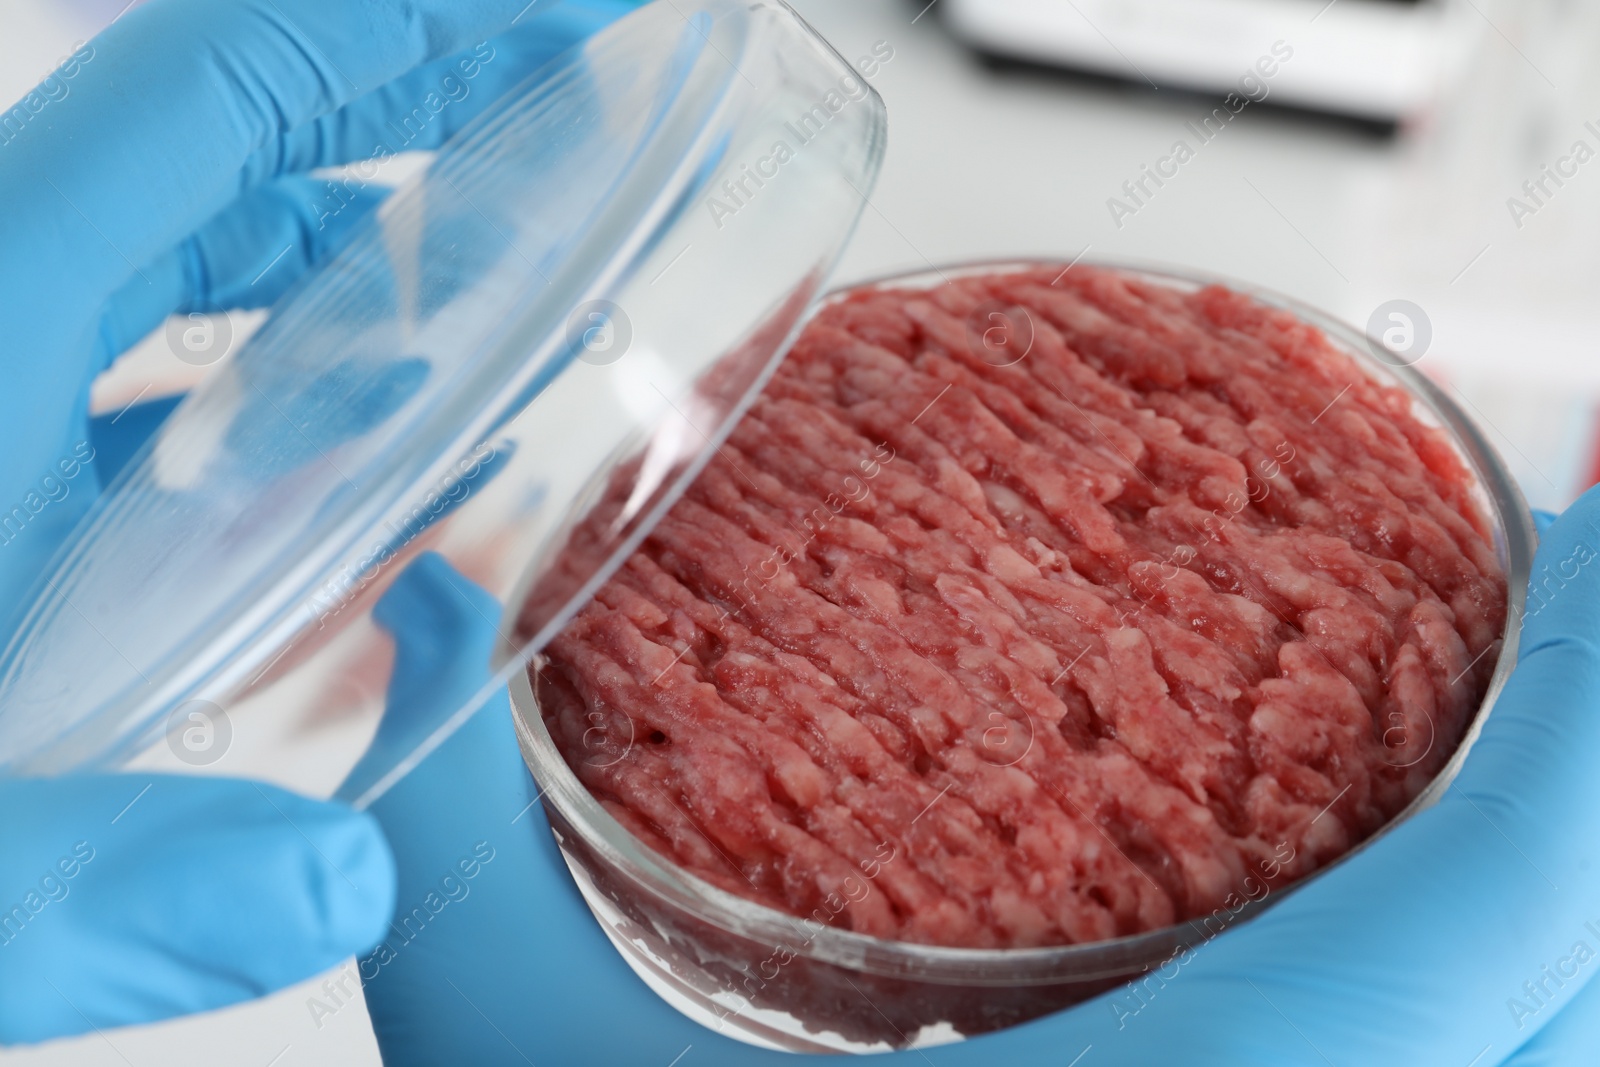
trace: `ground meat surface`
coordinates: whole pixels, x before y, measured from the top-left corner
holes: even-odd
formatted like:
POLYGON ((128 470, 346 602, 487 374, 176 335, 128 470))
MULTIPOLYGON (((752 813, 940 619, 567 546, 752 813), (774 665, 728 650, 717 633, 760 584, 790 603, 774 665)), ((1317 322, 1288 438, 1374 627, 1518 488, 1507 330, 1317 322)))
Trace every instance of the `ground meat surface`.
POLYGON ((861 289, 821 310, 718 455, 640 549, 549 647, 534 678, 547 724, 570 766, 608 810, 650 847, 718 887, 790 913, 880 937, 951 946, 1017 947, 1077 943, 1145 931, 1257 897, 1329 863, 1399 813, 1452 754, 1492 672, 1505 615, 1505 583, 1467 471, 1442 433, 1418 420, 1404 391, 1374 381, 1312 326, 1218 286, 1190 292, 1111 271, 1080 267, 965 277, 929 290, 861 289))

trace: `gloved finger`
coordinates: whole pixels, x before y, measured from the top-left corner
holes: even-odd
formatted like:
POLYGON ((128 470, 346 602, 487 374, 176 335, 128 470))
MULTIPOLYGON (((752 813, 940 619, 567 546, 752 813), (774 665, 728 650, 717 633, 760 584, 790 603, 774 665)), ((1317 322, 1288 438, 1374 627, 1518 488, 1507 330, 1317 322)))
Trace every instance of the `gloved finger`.
MULTIPOLYGON (((350 229, 383 201, 389 190, 373 184, 353 188, 317 178, 292 176, 247 191, 214 218, 144 268, 144 278, 135 278, 110 297, 100 315, 93 372, 98 373, 174 314, 191 314, 197 320, 172 333, 173 355, 203 366, 223 357, 238 340, 200 313, 262 307, 273 302, 311 267, 343 242, 350 229)), ((88 421, 88 438, 93 447, 99 485, 109 485, 182 400, 182 395, 161 397, 94 416, 88 421)))
POLYGON ((588 0, 528 14, 513 30, 460 53, 421 66, 336 111, 300 125, 258 152, 245 168, 250 189, 191 234, 147 264, 107 300, 99 337, 103 367, 173 314, 268 306, 387 195, 388 189, 371 181, 378 161, 402 151, 435 148, 538 66, 632 8, 631 0, 588 0), (270 176, 371 159, 368 173, 324 178, 270 176))
POLYGON ((177 394, 133 404, 118 411, 103 413, 89 420, 89 441, 92 446, 98 485, 108 486, 138 452, 187 394, 177 394))
POLYGON ((257 388, 243 402, 223 435, 227 456, 241 459, 237 477, 261 486, 269 483, 284 472, 321 460, 332 449, 391 416, 415 395, 426 380, 431 366, 426 359, 410 356, 376 358, 363 351, 336 362, 289 396, 275 400, 257 388), (285 440, 273 415, 291 422, 299 433, 285 440))
MULTIPOLYGON (((392 1067, 445 1063, 666 1063, 694 1042, 696 1063, 793 1063, 792 1058, 731 1043, 692 1024, 644 988, 600 932, 561 862, 513 736, 504 689, 373 806, 394 848, 399 873, 399 908, 389 937, 358 963, 385 1063, 392 1067), (609 1025, 614 1012, 626 1016, 628 1026, 609 1025)), ((488 618, 493 601, 437 557, 422 557, 380 602, 381 623, 396 637, 396 672, 386 721, 429 717, 428 705, 458 706, 489 678, 487 650, 497 636, 488 618)))
MULTIPOLYGON (((596 927, 557 856, 513 736, 503 690, 371 808, 390 836, 400 873, 400 906, 389 937, 358 964, 387 1064, 517 1061, 518 1049, 534 1050, 552 1062, 578 1062, 562 1052, 578 1036, 571 1011, 601 983, 623 997, 638 997, 649 1027, 665 1041, 673 1034, 697 1035, 699 1030, 642 989, 596 927), (567 1004, 541 978, 558 958, 581 973, 567 1004), (545 990, 555 994, 548 1011, 538 1005, 545 990), (543 1032, 528 1029, 527 1019, 538 1018, 543 1032)), ((496 638, 497 603, 431 552, 414 562, 380 601, 374 616, 396 639, 396 664, 386 716, 370 754, 391 752, 440 708, 457 708, 489 679, 488 652, 496 638)), ((591 1062, 623 1062, 590 1045, 591 1062)), ((342 792, 370 776, 357 767, 342 792)))
MULTIPOLYGON (((169 315, 264 307, 276 300, 307 268, 338 246, 352 226, 382 202, 387 192, 382 186, 336 187, 329 180, 296 176, 248 190, 215 217, 143 267, 142 272, 110 297, 100 317, 98 370, 156 329, 169 315)), ((195 362, 206 363, 223 355, 207 349, 214 336, 192 352, 195 362)))
POLYGON ((359 961, 368 1007, 386 1066, 393 1067, 447 1063, 504 1064, 668 1064, 693 1045, 680 1064, 794 1067, 806 1061, 733 1042, 688 1020, 647 989, 604 937, 564 867, 518 751, 503 693, 373 807, 393 845, 400 870, 400 903, 395 930, 377 950, 359 961))
MULTIPOLYGON (((529 9, 510 30, 444 58, 423 65, 354 100, 338 110, 296 126, 254 154, 245 169, 252 181, 277 174, 387 157, 400 152, 433 149, 546 62, 638 6, 639 0, 569 0, 555 5, 540 4, 529 9)), ((346 184, 359 184, 367 180, 359 173, 346 184)))
POLYGON ((333 112, 426 62, 454 54, 503 31, 526 5, 524 0, 381 0, 358 4, 330 4, 316 0, 155 0, 130 11, 92 41, 92 58, 80 64, 67 96, 54 105, 50 126, 27 130, 7 144, 8 166, 0 169, 0 203, 53 206, 16 214, 7 239, 22 247, 64 247, 76 253, 59 258, 74 271, 70 279, 23 264, 2 279, 43 300, 70 282, 89 312, 148 263, 220 211, 249 179, 251 160, 291 129, 333 112))
POLYGON ((0 781, 0 806, 9 813, 0 843, 0 869, 8 873, 0 933, 0 1043, 31 1042, 108 1027, 154 1021, 256 998, 317 973, 376 942, 386 928, 394 903, 394 860, 374 820, 339 804, 313 800, 267 785, 225 778, 132 774, 0 781))
MULTIPOLYGON (((248 448, 251 442, 271 438, 258 421, 269 411, 280 417, 300 416, 305 428, 299 438, 274 453, 274 464, 257 464, 239 477, 262 478, 305 462, 389 416, 416 392, 426 375, 426 363, 415 358, 399 358, 378 367, 365 366, 358 360, 341 360, 311 382, 312 388, 298 397, 295 404, 275 408, 268 399, 258 396, 245 401, 242 414, 227 429, 226 440, 237 447, 248 448), (339 419, 317 412, 319 390, 346 400, 338 407, 339 419), (349 387, 350 380, 359 379, 359 392, 349 387)), ((97 477, 80 495, 91 499, 129 464, 188 394, 177 394, 135 404, 118 411, 102 413, 88 420, 87 453, 97 477)), ((492 470, 511 457, 509 451, 495 455, 492 470)), ((471 490, 472 477, 459 480, 463 492, 471 490)))
POLYGON ((355 803, 432 734, 450 715, 472 711, 471 700, 489 680, 490 656, 499 634, 500 605, 494 598, 456 571, 438 553, 422 552, 403 571, 373 607, 373 620, 395 639, 396 655, 388 689, 384 717, 369 748, 347 777, 337 796, 355 803))

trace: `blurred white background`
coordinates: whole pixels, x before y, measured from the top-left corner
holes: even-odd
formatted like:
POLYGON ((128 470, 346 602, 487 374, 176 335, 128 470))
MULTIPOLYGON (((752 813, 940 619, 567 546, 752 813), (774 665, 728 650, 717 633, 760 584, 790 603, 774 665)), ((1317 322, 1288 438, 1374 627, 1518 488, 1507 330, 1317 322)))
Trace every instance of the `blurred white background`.
MULTIPOLYGON (((1600 75, 1600 6, 1571 0, 1454 0, 1462 20, 1462 77, 1389 137, 1252 104, 1119 227, 1106 202, 1179 140, 1221 97, 1150 87, 1124 53, 1136 51, 1137 23, 1119 17, 1117 0, 1069 5, 1105 45, 1103 70, 1128 62, 1129 85, 1090 82, 1035 70, 993 69, 950 35, 938 0, 796 0, 796 6, 851 61, 885 41, 894 54, 872 81, 889 105, 888 164, 841 270, 841 280, 962 259, 1029 255, 1133 258, 1200 268, 1283 291, 1361 326, 1377 306, 1397 297, 1417 303, 1432 321, 1433 343, 1418 365, 1464 399, 1517 473, 1534 506, 1559 509, 1600 476, 1600 361, 1592 358, 1600 325, 1600 159, 1584 166, 1518 226, 1508 205, 1579 139, 1599 152, 1600 75)), ((0 1053, 0 1065, 376 1064, 378 1056, 359 1000, 316 1027, 306 1003, 327 975, 264 1002, 189 1020, 0 1053)), ((0 0, 0 101, 19 99, 66 52, 119 14, 126 0, 0 0)), ((1271 34, 1238 42, 1240 71, 1278 39, 1311 56, 1335 19, 1325 0, 1277 0, 1271 34)), ((124 381, 182 383, 189 369, 158 344, 146 344, 131 358, 141 368, 124 381)), ((1190 0, 1189 17, 1226 11, 1226 0, 1190 0)), ((101 405, 128 402, 115 379, 99 391, 101 405)))

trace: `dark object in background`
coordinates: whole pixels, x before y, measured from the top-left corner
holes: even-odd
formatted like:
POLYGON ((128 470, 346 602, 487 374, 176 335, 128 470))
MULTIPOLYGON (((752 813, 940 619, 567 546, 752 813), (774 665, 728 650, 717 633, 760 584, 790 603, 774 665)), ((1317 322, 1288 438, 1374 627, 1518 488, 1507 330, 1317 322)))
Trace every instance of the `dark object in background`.
POLYGON ((950 33, 994 65, 1044 68, 1164 91, 1179 90, 1215 99, 1236 113, 1251 104, 1336 117, 1382 133, 1429 114, 1457 81, 1481 26, 1463 0, 1015 0, 938 0, 935 10, 950 33))

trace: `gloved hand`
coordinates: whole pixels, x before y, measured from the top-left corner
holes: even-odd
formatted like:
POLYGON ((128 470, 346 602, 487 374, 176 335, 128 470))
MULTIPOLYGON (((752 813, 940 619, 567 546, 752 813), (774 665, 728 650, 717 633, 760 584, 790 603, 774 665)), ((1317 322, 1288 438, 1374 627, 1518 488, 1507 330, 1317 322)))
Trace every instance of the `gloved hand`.
MULTIPOLYGON (((378 187, 358 181, 334 186, 307 171, 437 145, 535 67, 633 6, 618 0, 532 5, 523 0, 391 0, 338 4, 307 0, 150 0, 79 49, 34 92, 0 116, 0 199, 6 218, 0 249, 0 645, 29 599, 28 588, 104 484, 173 406, 165 401, 89 419, 89 384, 114 358, 172 314, 268 305, 382 198, 378 187)), ((374 943, 388 924, 395 900, 393 859, 372 817, 246 781, 150 775, 104 775, 0 782, 0 1043, 37 1040, 227 1005, 301 980, 374 943)))
MULTIPOLYGON (((1600 488, 1589 492, 1545 533, 1534 569, 1545 585, 1547 605, 1527 619, 1517 668, 1454 786, 1443 799, 1354 858, 1200 948, 1137 998, 1126 988, 1033 1023, 963 1043, 888 1056, 884 1063, 1085 1067, 1115 1064, 1426 1065, 1486 1067, 1600 1063, 1600 924, 1600 612, 1600 488)), ((686 1020, 644 987, 601 933, 563 866, 516 746, 502 695, 372 808, 386 829, 399 865, 399 914, 424 905, 463 859, 494 857, 476 865, 467 892, 361 961, 368 1005, 388 1067, 441 1064, 794 1065, 802 1060, 736 1043, 686 1020)), ((461 702, 481 685, 495 604, 442 565, 429 565, 388 595, 406 599, 379 619, 394 632, 412 684, 432 684, 435 699, 461 702)))

